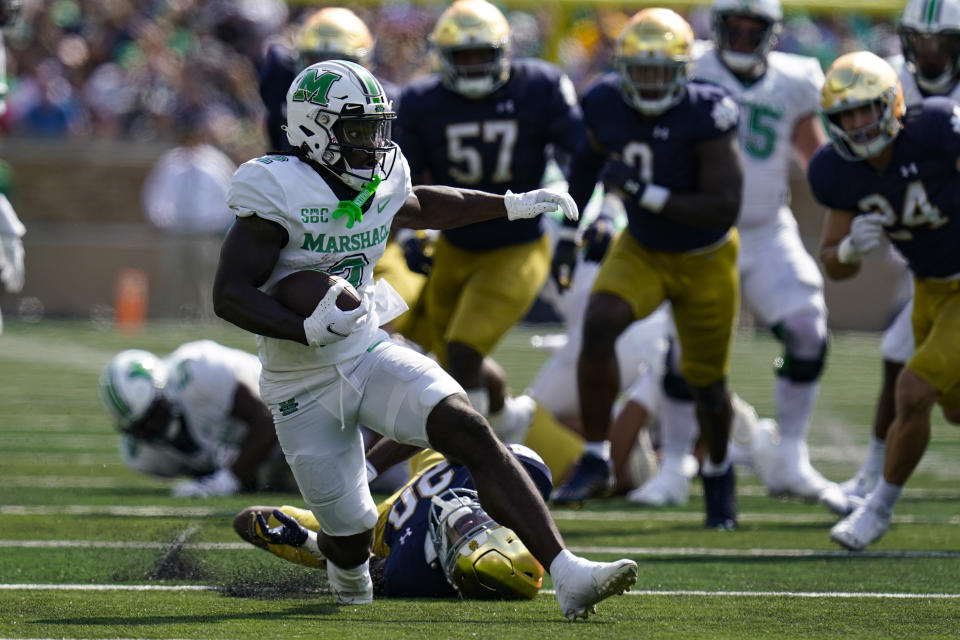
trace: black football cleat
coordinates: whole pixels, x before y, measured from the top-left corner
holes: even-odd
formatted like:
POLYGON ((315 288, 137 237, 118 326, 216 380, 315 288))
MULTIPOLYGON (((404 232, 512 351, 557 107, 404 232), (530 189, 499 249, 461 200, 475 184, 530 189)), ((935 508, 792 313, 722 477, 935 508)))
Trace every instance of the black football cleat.
POLYGON ((735 493, 735 475, 732 463, 724 474, 717 476, 708 476, 701 474, 703 483, 706 512, 705 528, 726 531, 734 530, 737 526, 737 503, 735 493))
POLYGON ((581 506, 587 499, 609 495, 612 485, 609 463, 601 458, 585 452, 576 464, 573 473, 568 480, 555 489, 551 498, 553 504, 559 506, 581 506))

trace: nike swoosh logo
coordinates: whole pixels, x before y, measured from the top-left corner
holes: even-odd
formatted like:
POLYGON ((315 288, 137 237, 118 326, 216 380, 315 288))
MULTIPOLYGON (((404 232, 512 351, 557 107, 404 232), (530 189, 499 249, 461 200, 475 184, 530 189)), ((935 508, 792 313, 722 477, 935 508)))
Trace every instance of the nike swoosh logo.
POLYGON ((382 211, 387 205, 390 202, 391 198, 388 198, 388 200, 377 206, 377 212, 381 214, 382 211))
POLYGON ((348 337, 349 334, 339 333, 341 332, 336 331, 332 328, 333 324, 332 323, 327 325, 327 331, 335 335, 342 337, 348 337))

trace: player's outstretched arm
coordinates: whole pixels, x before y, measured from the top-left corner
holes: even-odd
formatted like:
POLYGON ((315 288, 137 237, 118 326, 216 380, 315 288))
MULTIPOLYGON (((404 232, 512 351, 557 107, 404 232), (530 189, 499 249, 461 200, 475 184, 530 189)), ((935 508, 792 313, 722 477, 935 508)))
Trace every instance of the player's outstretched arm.
POLYGON ((286 231, 276 223, 254 216, 237 218, 224 240, 213 288, 213 298, 215 313, 221 318, 255 334, 308 344, 304 329, 303 319, 257 288, 266 281, 277 261, 281 249, 287 241, 286 231))
POLYGON ((509 192, 503 196, 480 191, 435 185, 421 185, 416 187, 394 218, 393 226, 415 229, 446 229, 503 217, 513 220, 533 218, 539 215, 560 209, 566 218, 576 220, 579 214, 578 209, 569 195, 541 189, 515 194, 509 192))

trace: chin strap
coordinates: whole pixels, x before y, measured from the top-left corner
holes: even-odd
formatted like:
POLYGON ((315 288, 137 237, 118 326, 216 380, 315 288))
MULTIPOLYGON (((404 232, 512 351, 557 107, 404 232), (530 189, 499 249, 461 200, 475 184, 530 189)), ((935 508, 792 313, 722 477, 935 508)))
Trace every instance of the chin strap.
POLYGON ((340 201, 337 207, 332 214, 333 220, 343 216, 348 216, 346 227, 350 230, 354 224, 358 222, 362 222, 363 216, 361 208, 374 194, 382 179, 380 176, 375 175, 371 180, 365 183, 356 197, 349 201, 340 201))

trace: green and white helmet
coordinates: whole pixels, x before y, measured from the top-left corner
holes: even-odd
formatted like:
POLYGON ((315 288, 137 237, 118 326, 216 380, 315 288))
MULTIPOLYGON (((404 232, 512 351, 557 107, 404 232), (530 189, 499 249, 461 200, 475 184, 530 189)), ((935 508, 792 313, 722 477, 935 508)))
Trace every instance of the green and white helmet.
POLYGON ((712 26, 715 45, 724 64, 736 73, 762 72, 765 67, 767 56, 775 45, 782 29, 782 20, 783 14, 780 0, 714 0, 711 7, 712 26), (730 49, 730 35, 726 22, 727 16, 742 16, 764 21, 766 28, 752 52, 737 52, 730 49))
POLYGON ((121 431, 125 431, 145 417, 162 392, 168 377, 167 367, 155 354, 140 349, 129 349, 115 355, 104 370, 99 383, 101 400, 121 431))
POLYGON ((327 60, 309 66, 297 75, 287 93, 287 122, 284 128, 289 142, 293 148, 301 150, 309 159, 326 167, 350 187, 359 190, 377 174, 384 180, 388 176, 396 159, 397 146, 390 140, 390 123, 396 115, 379 82, 367 69, 358 64, 343 60, 327 60), (350 167, 345 154, 357 149, 369 155, 376 161, 372 167, 350 167))
POLYGON ((948 94, 955 85, 960 73, 960 0, 910 0, 905 7, 898 28, 906 67, 914 76, 919 87, 927 94, 948 94))

